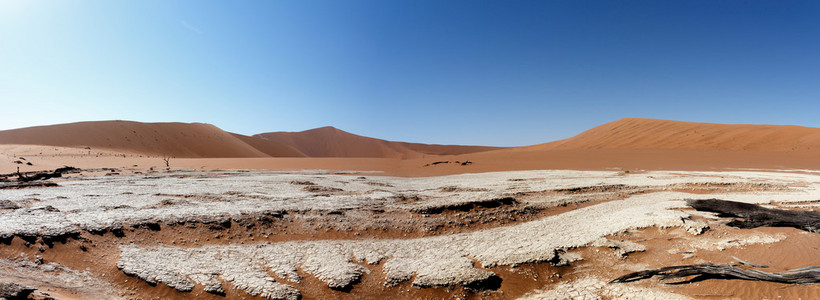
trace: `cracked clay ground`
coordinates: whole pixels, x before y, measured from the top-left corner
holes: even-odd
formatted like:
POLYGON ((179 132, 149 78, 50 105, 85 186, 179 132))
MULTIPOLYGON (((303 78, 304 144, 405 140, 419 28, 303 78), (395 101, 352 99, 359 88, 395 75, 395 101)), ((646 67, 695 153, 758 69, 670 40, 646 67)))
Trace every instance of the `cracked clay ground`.
MULTIPOLYGON (((687 209, 684 199, 718 198, 795 209, 818 209, 820 175, 808 172, 701 172, 519 171, 416 178, 387 177, 370 174, 331 174, 319 171, 283 172, 239 171, 176 171, 146 174, 132 170, 118 170, 117 175, 96 177, 81 175, 59 181, 57 186, 0 190, 0 276, 17 276, 21 282, 55 298, 143 299, 195 297, 221 299, 375 298, 390 295, 400 298, 476 298, 507 299, 521 297, 537 299, 570 298, 698 298, 698 291, 651 282, 628 284, 606 283, 625 272, 680 260, 724 259, 728 250, 751 256, 760 248, 794 244, 809 247, 819 239, 789 230, 742 231, 724 226, 717 217, 687 209)), ((816 287, 799 287, 781 292, 816 293, 816 287)))

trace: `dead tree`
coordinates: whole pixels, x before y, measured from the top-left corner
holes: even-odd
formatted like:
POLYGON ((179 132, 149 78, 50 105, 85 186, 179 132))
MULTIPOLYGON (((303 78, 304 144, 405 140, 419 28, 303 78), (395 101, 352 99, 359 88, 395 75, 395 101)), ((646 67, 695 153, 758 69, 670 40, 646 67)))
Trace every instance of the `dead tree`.
POLYGON ((164 155, 162 158, 162 159, 164 162, 167 168, 170 167, 170 161, 171 157, 167 155, 164 155))
POLYGON ((663 280, 693 276, 697 277, 682 281, 670 284, 681 284, 694 282, 709 279, 735 279, 765 281, 793 284, 809 284, 820 283, 820 267, 816 266, 809 266, 784 272, 776 273, 767 272, 751 269, 743 269, 736 265, 704 263, 703 264, 672 266, 630 273, 614 279, 609 283, 620 283, 636 281, 646 279, 656 276, 663 280))
MULTIPOLYGON (((705 263, 703 264, 672 266, 630 273, 614 279, 610 283, 617 283, 637 281, 657 276, 662 280, 695 276, 690 279, 673 283, 678 284, 687 283, 709 279, 736 279, 766 281, 793 284, 809 284, 820 283, 820 266, 809 266, 778 273, 765 272, 759 270, 742 268, 738 265, 705 263)), ((689 199, 686 204, 700 211, 714 212, 720 217, 726 217, 735 218, 726 225, 741 228, 753 228, 765 226, 782 227, 792 227, 820 234, 820 211, 797 211, 766 208, 753 204, 716 199, 696 200, 689 199)), ((753 267, 768 267, 761 265, 753 264, 735 258, 740 264, 753 267)))
POLYGON ((18 171, 17 173, 19 182, 28 182, 42 180, 47 180, 53 178, 60 178, 63 174, 72 173, 76 173, 80 172, 80 169, 74 167, 67 166, 59 168, 51 172, 46 171, 44 172, 33 172, 21 173, 18 166, 18 171))
POLYGON ((820 233, 820 211, 798 211, 766 208, 753 204, 716 199, 696 200, 687 200, 687 205, 699 211, 704 211, 717 213, 719 217, 731 217, 735 219, 726 224, 738 228, 777 227, 791 227, 815 233, 820 233))

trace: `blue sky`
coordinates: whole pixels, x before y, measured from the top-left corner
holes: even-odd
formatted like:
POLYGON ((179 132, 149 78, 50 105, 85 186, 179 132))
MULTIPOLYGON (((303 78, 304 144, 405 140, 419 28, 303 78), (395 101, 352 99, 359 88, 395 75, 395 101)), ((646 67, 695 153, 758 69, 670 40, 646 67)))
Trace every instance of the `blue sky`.
POLYGON ((250 134, 272 131, 298 131, 328 125, 366 136, 413 142, 511 146, 535 144, 568 137, 589 128, 627 116, 722 123, 787 124, 820 127, 820 1, 278 1, 46 1, 0 0, 0 129, 90 120, 113 120, 201 122, 214 124, 228 131, 250 134))

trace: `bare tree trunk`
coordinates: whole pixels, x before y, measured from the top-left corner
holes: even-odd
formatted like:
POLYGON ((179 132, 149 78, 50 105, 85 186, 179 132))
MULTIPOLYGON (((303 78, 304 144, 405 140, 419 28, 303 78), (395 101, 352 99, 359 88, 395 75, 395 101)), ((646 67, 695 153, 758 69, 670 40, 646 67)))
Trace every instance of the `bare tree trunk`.
MULTIPOLYGON (((695 276, 694 278, 674 283, 676 284, 687 283, 709 279, 736 279, 766 281, 794 284, 807 284, 820 283, 820 266, 810 266, 779 273, 764 272, 759 270, 742 268, 737 265, 705 263, 703 264, 672 266, 630 273, 614 279, 609 283, 618 283, 636 281, 658 276, 662 280, 695 276)), ((782 227, 792 227, 820 234, 820 211, 797 211, 767 208, 752 204, 718 199, 694 200, 689 199, 686 204, 700 211, 716 212, 720 217, 729 217, 736 218, 726 225, 742 228, 753 228, 765 226, 782 227)), ((754 264, 735 258, 740 264, 753 267, 768 267, 761 265, 754 264)))
POLYGON ((810 266, 779 273, 773 273, 750 269, 744 269, 735 265, 706 263, 704 264, 688 265, 664 267, 658 269, 635 272, 624 275, 613 280, 609 283, 619 283, 636 281, 646 279, 657 276, 662 280, 692 276, 697 276, 691 279, 674 283, 675 284, 689 283, 709 279, 735 279, 765 281, 794 284, 807 284, 820 283, 820 267, 816 266, 810 266))
POLYGON ((792 227, 815 233, 820 233, 820 211, 798 211, 766 208, 757 205, 739 202, 716 199, 709 199, 705 200, 687 200, 687 204, 699 211, 705 211, 717 213, 721 217, 732 217, 737 218, 726 225, 741 228, 772 227, 792 227))

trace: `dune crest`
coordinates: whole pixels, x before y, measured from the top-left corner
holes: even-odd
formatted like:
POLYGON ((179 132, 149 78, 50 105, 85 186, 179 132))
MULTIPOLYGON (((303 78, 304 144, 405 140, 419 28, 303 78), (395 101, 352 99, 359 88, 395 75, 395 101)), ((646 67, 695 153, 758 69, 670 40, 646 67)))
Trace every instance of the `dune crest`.
POLYGON ((786 125, 734 125, 707 123, 702 123, 636 118, 625 118, 595 127, 573 137, 559 141, 526 147, 530 150, 621 149, 671 149, 694 150, 729 150, 775 152, 782 151, 801 151, 820 150, 820 128, 816 128, 786 125))
MULTIPOLYGON (((599 169, 622 168, 689 170, 723 168, 812 168, 820 163, 817 159, 820 148, 820 128, 777 125, 732 125, 631 118, 626 118, 590 129, 571 138, 532 146, 507 148, 474 146, 434 145, 388 141, 356 135, 331 127, 325 127, 299 132, 273 132, 248 136, 226 132, 212 125, 197 123, 144 123, 124 121, 83 122, 0 131, 0 145, 32 145, 80 148, 90 147, 95 151, 113 151, 131 155, 172 156, 179 158, 200 158, 212 160, 191 162, 197 166, 288 169, 319 168, 363 169, 388 171, 392 174, 433 175, 511 170, 550 169, 599 169), (444 164, 433 167, 423 167, 437 161, 469 161, 477 163, 467 167, 456 164, 444 164), (311 159, 282 160, 289 157, 311 159), (260 158, 252 160, 238 160, 234 158, 260 158), (218 161, 213 158, 231 159, 218 161)), ((53 163, 66 164, 58 158, 53 163)), ((16 167, 10 159, 7 166, 16 167)))
POLYGON ((253 136, 291 146, 311 157, 360 157, 383 158, 400 158, 404 159, 419 158, 429 155, 456 155, 502 149, 498 147, 474 146, 439 145, 388 141, 379 139, 361 136, 350 133, 329 126, 298 132, 273 132, 258 134, 253 136))
POLYGON ((226 132, 213 125, 200 123, 146 123, 127 121, 93 121, 54 125, 31 127, 4 131, 0 131, 0 144, 43 145, 65 147, 89 147, 93 149, 102 149, 149 155, 165 155, 177 157, 202 158, 252 157, 268 157, 272 156, 289 157, 305 156, 295 149, 269 141, 226 132))

